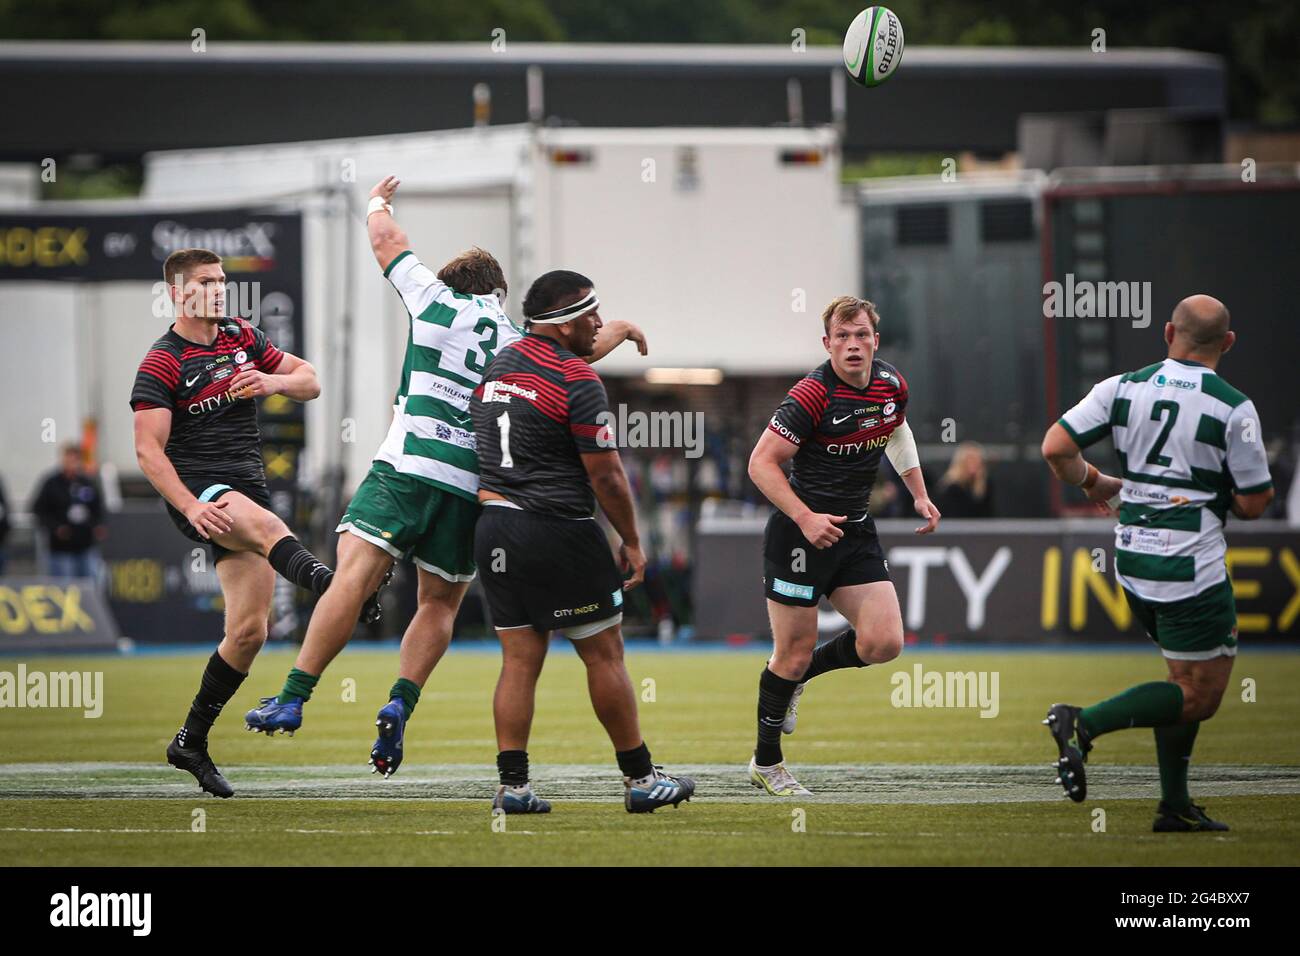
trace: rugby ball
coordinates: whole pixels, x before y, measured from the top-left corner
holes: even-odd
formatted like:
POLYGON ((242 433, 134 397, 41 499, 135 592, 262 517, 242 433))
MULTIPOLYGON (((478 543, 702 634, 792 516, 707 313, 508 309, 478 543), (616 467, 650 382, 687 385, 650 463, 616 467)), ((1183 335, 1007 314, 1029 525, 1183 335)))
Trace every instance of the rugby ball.
POLYGON ((846 33, 843 48, 844 64, 851 78, 857 83, 867 87, 875 87, 885 82, 898 68, 904 49, 904 36, 899 18, 890 10, 881 6, 872 6, 855 16, 846 33))

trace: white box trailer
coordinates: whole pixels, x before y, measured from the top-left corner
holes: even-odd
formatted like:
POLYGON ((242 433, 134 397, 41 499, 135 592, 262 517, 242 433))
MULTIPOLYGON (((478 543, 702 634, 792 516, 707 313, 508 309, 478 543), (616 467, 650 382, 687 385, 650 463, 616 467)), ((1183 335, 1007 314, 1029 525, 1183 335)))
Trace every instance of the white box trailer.
POLYGON ((435 268, 472 243, 491 250, 503 264, 511 289, 506 308, 517 321, 527 285, 545 270, 569 267, 595 281, 605 317, 630 319, 645 328, 652 350, 647 360, 628 347, 601 363, 602 375, 641 375, 647 367, 716 367, 729 374, 802 371, 820 360, 818 313, 834 295, 859 291, 855 207, 841 184, 836 133, 831 128, 709 129, 601 129, 507 126, 356 139, 150 154, 146 159, 144 198, 155 205, 274 203, 305 211, 305 351, 322 372, 324 392, 308 409, 309 466, 344 466, 350 485, 359 479, 385 432, 406 340, 405 314, 370 255, 362 220, 369 186, 391 172, 401 178, 395 213, 419 257, 435 268), (339 434, 351 420, 350 442, 318 439, 339 434))
MULTIPOLYGON (((417 254, 435 268, 473 243, 498 256, 511 286, 506 308, 517 321, 527 284, 547 269, 568 267, 594 278, 606 318, 627 318, 645 328, 652 350, 647 360, 627 346, 600 364, 602 375, 640 375, 649 367, 716 367, 729 374, 802 371, 820 361, 818 314, 830 297, 859 290, 854 204, 841 185, 836 135, 831 129, 591 129, 506 126, 347 140, 159 153, 146 156, 143 194, 138 200, 37 203, 45 214, 124 214, 253 206, 267 212, 301 211, 304 221, 304 336, 300 349, 321 371, 323 396, 307 405, 307 453, 299 473, 309 482, 325 469, 344 469, 348 494, 386 433, 407 337, 406 314, 371 257, 362 220, 369 186, 390 172, 404 180, 395 208, 417 254)), ((0 313, 39 319, 26 325, 40 340, 35 352, 0 359, 5 403, 58 421, 60 442, 74 438, 83 420, 97 420, 100 457, 124 474, 137 474, 128 397, 138 361, 167 324, 153 313, 153 283, 136 280, 93 283, 0 283, 0 313)), ((0 423, 10 497, 24 499, 37 473, 54 464, 55 450, 25 415, 0 423)), ((8 210, 25 208, 16 176, 8 210)), ((161 249, 180 239, 153 237, 161 249)))

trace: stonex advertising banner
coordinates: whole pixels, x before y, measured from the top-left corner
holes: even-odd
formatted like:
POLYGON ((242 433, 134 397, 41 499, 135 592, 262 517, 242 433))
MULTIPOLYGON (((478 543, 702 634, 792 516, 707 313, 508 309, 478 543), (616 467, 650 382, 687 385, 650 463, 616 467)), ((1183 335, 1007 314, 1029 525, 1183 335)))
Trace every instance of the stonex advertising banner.
MULTIPOLYGON (((188 247, 208 248, 222 257, 227 281, 227 315, 244 319, 264 331, 279 349, 309 358, 304 340, 303 264, 303 227, 300 213, 268 212, 253 208, 113 214, 43 212, 39 208, 0 215, 0 281, 50 281, 89 282, 139 280, 153 284, 145 294, 151 304, 165 294, 161 267, 170 253, 188 247)), ((220 634, 221 606, 204 586, 195 586, 186 541, 172 530, 169 538, 153 533, 153 525, 146 522, 144 534, 118 539, 126 548, 107 548, 112 609, 124 619, 123 633, 137 640, 183 640, 220 634)), ((298 466, 305 439, 304 406, 278 395, 258 400, 264 459, 273 509, 292 527, 299 524, 298 466)), ((289 583, 277 579, 274 634, 285 637, 298 627, 298 595, 289 583)), ((140 342, 141 356, 150 343, 140 342)))
MULTIPOLYGON (((907 633, 932 642, 1010 642, 1145 641, 1145 633, 1135 620, 1113 573, 1114 533, 1109 522, 1091 520, 943 521, 938 532, 922 537, 912 533, 915 522, 896 520, 877 522, 907 633)), ((1235 592, 1240 640, 1243 646, 1300 642, 1300 532, 1277 523, 1247 523, 1231 520, 1227 530, 1227 567, 1235 592)), ((705 639, 769 634, 763 586, 762 530, 751 521, 701 523, 694 595, 697 631, 705 639)), ((820 624, 824 632, 846 626, 823 599, 820 624)))

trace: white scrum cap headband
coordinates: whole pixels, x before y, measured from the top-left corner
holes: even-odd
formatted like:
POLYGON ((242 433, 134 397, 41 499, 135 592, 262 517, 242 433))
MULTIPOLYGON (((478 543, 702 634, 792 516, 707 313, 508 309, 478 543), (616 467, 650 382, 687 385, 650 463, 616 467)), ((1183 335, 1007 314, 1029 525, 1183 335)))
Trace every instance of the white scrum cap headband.
POLYGON ((600 306, 594 288, 586 297, 570 305, 533 316, 525 316, 525 320, 530 323, 541 324, 560 324, 570 321, 596 309, 600 306))

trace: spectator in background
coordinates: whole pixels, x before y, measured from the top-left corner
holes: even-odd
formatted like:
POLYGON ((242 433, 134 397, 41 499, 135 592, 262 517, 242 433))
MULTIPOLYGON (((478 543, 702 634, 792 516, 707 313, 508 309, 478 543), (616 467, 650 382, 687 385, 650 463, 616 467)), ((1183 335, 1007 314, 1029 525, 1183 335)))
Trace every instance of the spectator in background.
POLYGON ((898 518, 907 516, 910 509, 905 506, 904 500, 899 491, 900 480, 892 469, 880 468, 869 502, 870 514, 875 518, 898 518))
POLYGON ((6 559, 6 542, 11 526, 8 504, 2 480, 0 482, 0 577, 5 573, 6 559))
POLYGON ((47 574, 62 578, 97 578, 99 573, 99 559, 97 543, 105 537, 102 496, 96 482, 84 472, 80 447, 69 443, 61 451, 61 467, 48 475, 41 484, 31 509, 39 525, 47 534, 47 574))
POLYGON ((949 518, 968 518, 989 517, 993 516, 992 499, 985 456, 982 446, 972 440, 958 444, 948 469, 938 484, 934 500, 943 515, 949 518))

